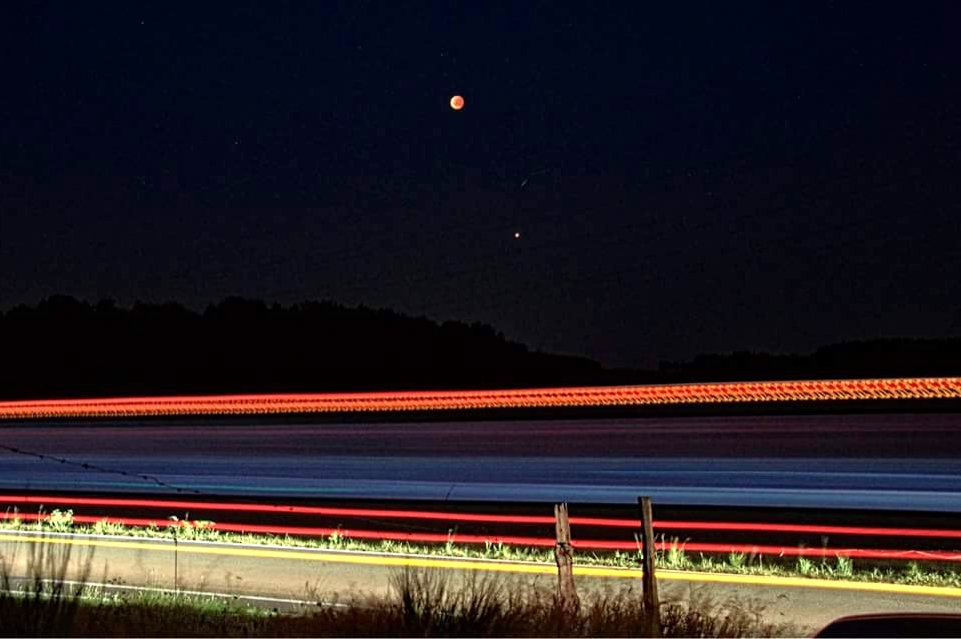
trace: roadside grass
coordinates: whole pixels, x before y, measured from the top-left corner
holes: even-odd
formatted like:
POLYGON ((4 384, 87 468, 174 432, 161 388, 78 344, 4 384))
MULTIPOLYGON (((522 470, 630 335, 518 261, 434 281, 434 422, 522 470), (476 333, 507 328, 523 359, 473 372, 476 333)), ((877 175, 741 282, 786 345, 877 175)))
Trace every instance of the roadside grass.
MULTIPOLYGON (((72 551, 70 546, 55 546, 29 544, 25 556, 26 572, 16 584, 12 577, 13 566, 17 564, 19 545, 15 545, 10 555, 0 554, 0 636, 66 636, 73 624, 83 602, 83 587, 68 586, 67 579, 72 551)), ((79 580, 84 583, 88 580, 93 553, 87 553, 80 566, 79 580)))
MULTIPOLYGON (((66 583, 65 577, 71 549, 30 543, 27 584, 18 588, 11 574, 12 561, 0 555, 0 636, 91 636, 100 637, 165 636, 230 637, 365 636, 440 637, 636 636, 650 627, 638 593, 629 588, 591 593, 574 612, 563 607, 553 590, 495 573, 470 572, 458 579, 450 571, 405 569, 391 572, 387 595, 355 595, 348 603, 331 606, 305 606, 299 611, 285 612, 241 605, 229 600, 153 592, 110 594, 66 583)), ((734 600, 718 601, 704 588, 692 588, 686 597, 661 602, 659 637, 765 637, 798 636, 798 629, 792 625, 767 621, 764 608, 755 601, 734 600)))
MULTIPOLYGON (((212 521, 182 519, 161 520, 146 527, 127 526, 105 519, 90 525, 73 523, 73 511, 52 510, 46 517, 28 523, 9 511, 6 519, 0 519, 0 530, 29 530, 117 536, 187 540, 332 550, 341 550, 472 559, 490 559, 554 564, 553 548, 519 547, 488 540, 482 545, 455 544, 451 538, 444 544, 420 544, 403 541, 354 539, 339 531, 327 537, 298 537, 279 535, 221 532, 215 529, 212 521)), ((656 567, 670 570, 748 575, 798 577, 961 588, 961 567, 948 562, 930 562, 879 560, 859 560, 856 565, 851 558, 841 556, 820 558, 763 556, 759 554, 729 553, 725 555, 686 552, 683 540, 660 536, 665 548, 656 552, 656 567)), ((575 563, 581 565, 634 568, 640 565, 640 543, 636 551, 593 552, 575 550, 575 563)))

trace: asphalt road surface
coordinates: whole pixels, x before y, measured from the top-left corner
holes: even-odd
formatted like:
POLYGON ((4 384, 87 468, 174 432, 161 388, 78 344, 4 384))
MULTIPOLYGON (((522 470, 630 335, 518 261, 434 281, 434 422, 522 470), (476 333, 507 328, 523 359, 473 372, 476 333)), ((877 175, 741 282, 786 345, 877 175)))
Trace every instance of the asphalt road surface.
MULTIPOLYGON (((258 547, 180 542, 175 553, 172 541, 132 541, 118 543, 106 537, 98 541, 86 538, 98 545, 90 548, 47 543, 43 556, 65 558, 69 567, 66 579, 80 578, 82 566, 90 562, 85 582, 206 592, 307 601, 351 601, 352 597, 367 594, 384 595, 387 591, 391 573, 403 568, 378 564, 375 554, 300 550, 269 551, 273 556, 258 556, 258 547), (227 547, 228 553, 218 552, 227 547)), ((797 625, 802 634, 809 634, 837 618, 851 614, 889 612, 928 612, 957 613, 958 596, 937 596, 847 589, 843 590, 777 585, 700 583, 678 580, 665 573, 658 579, 661 601, 684 600, 692 596, 692 589, 721 603, 736 597, 742 605, 760 605, 767 620, 797 625)), ((0 542, 0 555, 6 556, 12 577, 28 577, 32 542, 17 541, 18 536, 7 535, 0 542)), ((579 575, 574 580, 582 598, 594 591, 640 590, 637 576, 605 577, 579 575)), ((557 580, 552 566, 547 565, 543 574, 498 573, 501 580, 520 580, 552 589, 557 580)), ((456 583, 469 573, 462 569, 431 567, 422 569, 450 571, 456 583)), ((49 535, 46 540, 71 540, 70 536, 49 535)))
POLYGON ((0 489, 9 492, 18 489, 91 492, 170 491, 170 486, 211 494, 399 499, 630 503, 643 493, 662 503, 701 505, 860 508, 961 512, 961 414, 897 414, 871 415, 766 416, 581 420, 395 423, 282 423, 269 420, 34 423, 0 423, 0 489))

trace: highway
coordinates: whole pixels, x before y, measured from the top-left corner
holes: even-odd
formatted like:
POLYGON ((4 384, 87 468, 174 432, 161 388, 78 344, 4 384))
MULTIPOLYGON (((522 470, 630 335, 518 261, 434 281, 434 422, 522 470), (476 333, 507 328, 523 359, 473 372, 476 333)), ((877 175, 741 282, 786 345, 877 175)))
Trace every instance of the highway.
MULTIPOLYGON (((70 551, 68 579, 78 578, 83 561, 91 560, 87 583, 107 583, 124 586, 160 588, 243 596, 262 600, 260 605, 276 605, 281 600, 344 602, 367 593, 383 595, 387 591, 390 573, 410 564, 424 570, 449 570, 457 581, 471 571, 497 572, 501 579, 522 581, 553 589, 557 579, 554 566, 484 561, 477 562, 368 553, 304 550, 180 541, 176 548, 171 540, 146 540, 49 534, 43 537, 29 533, 0 535, 0 554, 8 556, 13 576, 26 576, 30 546, 42 543, 57 555, 70 551)), ((832 620, 849 614, 906 611, 956 613, 961 591, 956 589, 748 576, 713 576, 662 571, 657 574, 662 601, 688 599, 693 587, 721 602, 733 597, 762 605, 769 620, 796 624, 808 634, 832 620)), ((639 592, 639 572, 582 566, 575 568, 575 582, 582 597, 593 592, 631 588, 639 592)))
POLYGON ((81 422, 8 422, 0 424, 0 490, 170 493, 177 488, 190 493, 274 497, 573 502, 600 504, 632 503, 640 493, 652 496, 656 503, 683 505, 840 508, 961 512, 961 415, 935 414, 898 414, 652 418, 531 421, 384 423, 294 423, 268 418, 199 419, 81 422))

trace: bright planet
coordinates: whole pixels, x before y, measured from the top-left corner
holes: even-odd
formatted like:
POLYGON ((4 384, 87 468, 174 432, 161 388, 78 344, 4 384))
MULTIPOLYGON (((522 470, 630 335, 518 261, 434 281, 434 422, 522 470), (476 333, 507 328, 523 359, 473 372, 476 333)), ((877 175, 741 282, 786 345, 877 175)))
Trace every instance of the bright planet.
POLYGON ((464 98, 460 95, 453 95, 450 100, 450 107, 454 110, 461 110, 464 106, 464 98))

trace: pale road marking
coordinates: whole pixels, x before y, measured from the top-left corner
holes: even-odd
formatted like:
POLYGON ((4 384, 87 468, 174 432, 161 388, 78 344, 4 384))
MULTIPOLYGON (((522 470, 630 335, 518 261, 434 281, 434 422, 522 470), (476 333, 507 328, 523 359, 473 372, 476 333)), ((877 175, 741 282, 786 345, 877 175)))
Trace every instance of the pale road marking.
MULTIPOLYGON (((124 591, 157 593, 239 600, 306 606, 319 606, 341 608, 352 607, 343 603, 264 596, 223 593, 219 592, 157 587, 137 586, 121 584, 94 582, 85 582, 69 580, 56 580, 66 586, 83 587, 89 589, 107 591, 124 591)), ((13 593, 18 591, 9 590, 5 591, 0 589, 0 592, 13 593)), ((52 582, 48 578, 43 582, 52 582)))
MULTIPOLYGON (((450 559, 402 555, 394 556, 380 554, 335 552, 311 549, 286 549, 214 544, 199 545, 189 542, 178 544, 137 541, 73 538, 61 538, 0 534, 0 542, 21 542, 124 549, 134 549, 208 555, 242 556, 269 559, 288 559, 333 563, 383 566, 436 568, 531 574, 556 574, 556 569, 552 565, 495 561, 450 559)), ((741 575, 662 570, 657 573, 659 580, 733 584, 778 587, 880 592, 899 594, 940 596, 961 598, 961 588, 943 587, 771 576, 741 575)), ((574 567, 574 575, 617 578, 641 578, 641 570, 580 565, 574 567)))

